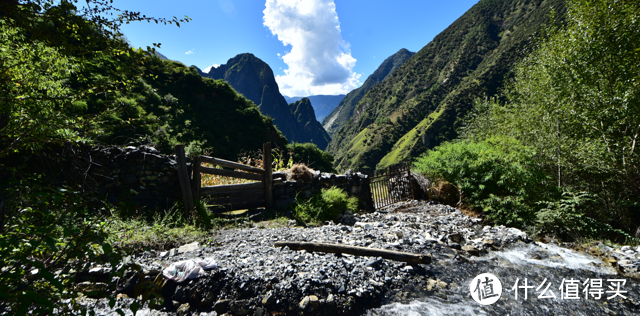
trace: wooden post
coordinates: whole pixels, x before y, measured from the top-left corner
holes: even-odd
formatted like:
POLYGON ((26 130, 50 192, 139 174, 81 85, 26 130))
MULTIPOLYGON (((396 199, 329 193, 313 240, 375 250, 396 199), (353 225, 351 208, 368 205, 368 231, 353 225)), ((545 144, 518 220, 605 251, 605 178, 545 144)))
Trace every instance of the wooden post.
POLYGON ((412 196, 412 200, 415 200, 414 188, 413 188, 411 175, 410 168, 410 164, 407 160, 406 165, 408 178, 411 191, 412 196))
POLYGON ((187 169, 184 149, 184 145, 180 144, 175 146, 176 157, 177 163, 177 168, 185 210, 185 215, 187 219, 194 208, 193 197, 193 193, 190 186, 190 181, 187 169))
POLYGON ((193 192, 193 199, 194 201, 198 201, 200 200, 201 178, 201 156, 199 155, 193 158, 193 192))
POLYGON ((271 208, 273 205, 273 189, 272 166, 272 161, 271 144, 272 143, 268 142, 263 144, 263 153, 264 177, 265 199, 265 203, 267 208, 271 208))

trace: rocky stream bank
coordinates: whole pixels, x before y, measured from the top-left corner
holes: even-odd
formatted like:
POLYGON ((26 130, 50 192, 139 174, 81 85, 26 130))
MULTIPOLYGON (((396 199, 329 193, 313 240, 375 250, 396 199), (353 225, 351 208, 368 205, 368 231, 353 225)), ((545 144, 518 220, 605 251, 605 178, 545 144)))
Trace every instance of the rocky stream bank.
MULTIPOLYGON (((481 220, 468 217, 453 207, 425 202, 413 201, 396 205, 386 211, 343 217, 341 223, 312 228, 297 227, 228 229, 219 231, 210 244, 192 244, 166 252, 146 252, 131 259, 138 272, 132 271, 121 280, 102 283, 104 288, 116 287, 124 303, 156 283, 165 303, 154 308, 144 308, 137 314, 150 315, 277 315, 405 315, 448 315, 447 309, 456 314, 507 314, 512 311, 525 315, 551 314, 584 315, 606 314, 629 315, 640 313, 638 282, 614 269, 608 263, 552 245, 534 242, 523 232, 514 228, 485 226, 481 220), (569 300, 545 301, 530 292, 528 300, 514 298, 513 283, 527 277, 538 284, 547 278, 552 282, 555 293, 560 295, 560 280, 565 278, 592 279, 597 278, 606 280, 626 278, 624 298, 569 300), (432 256, 431 265, 412 265, 380 258, 352 256, 346 254, 312 253, 272 247, 277 241, 300 241, 334 243, 424 254, 432 256), (207 271, 199 277, 180 283, 167 280, 162 276, 162 270, 174 262, 197 258, 214 258, 218 267, 207 271), (480 305, 472 300, 469 286, 474 276, 485 272, 493 273, 502 281, 503 293, 501 299, 493 305, 480 305)), ((630 247, 614 250, 603 245, 602 251, 613 253, 631 274, 640 264, 640 253, 630 247)), ((94 301, 98 315, 117 315, 104 300, 94 301)), ((105 270, 94 266, 93 274, 98 275, 105 270)), ((84 283, 96 285, 95 279, 84 283)))

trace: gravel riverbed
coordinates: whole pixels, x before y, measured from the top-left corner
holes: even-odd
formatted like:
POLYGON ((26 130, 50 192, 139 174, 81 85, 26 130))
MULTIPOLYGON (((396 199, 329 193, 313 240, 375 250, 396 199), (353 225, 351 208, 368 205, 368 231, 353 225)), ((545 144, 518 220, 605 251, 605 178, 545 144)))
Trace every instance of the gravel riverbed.
MULTIPOLYGON (((196 244, 164 253, 147 252, 131 259, 141 267, 141 273, 131 275, 119 282, 119 291, 131 293, 145 281, 160 284, 165 302, 164 306, 144 310, 148 315, 220 315, 226 313, 234 315, 359 315, 372 312, 386 304, 409 301, 427 296, 444 299, 462 291, 466 283, 468 293, 469 274, 482 269, 484 259, 488 254, 512 247, 526 247, 536 244, 523 232, 514 228, 485 226, 481 220, 465 216, 458 210, 449 206, 418 201, 413 201, 394 205, 385 211, 343 217, 341 223, 312 228, 296 227, 227 229, 219 231, 209 244, 196 244), (334 243, 431 255, 431 265, 405 263, 380 258, 327 253, 310 253, 272 246, 279 241, 300 241, 334 243), (193 258, 213 258, 219 267, 207 271, 199 277, 179 284, 164 280, 160 271, 172 263, 193 258)), ((544 250, 534 250, 533 259, 553 260, 553 256, 543 254, 544 250)), ((611 269, 606 263, 593 261, 590 265, 602 270, 611 269)), ((98 314, 108 315, 110 309, 98 302, 98 314)))

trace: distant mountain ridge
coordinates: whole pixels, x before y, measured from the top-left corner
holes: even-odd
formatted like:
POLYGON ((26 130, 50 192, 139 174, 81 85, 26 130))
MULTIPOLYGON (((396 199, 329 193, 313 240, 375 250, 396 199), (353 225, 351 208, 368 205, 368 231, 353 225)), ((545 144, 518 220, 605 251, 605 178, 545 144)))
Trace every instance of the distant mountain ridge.
POLYGON ((305 136, 309 138, 309 142, 316 144, 321 149, 325 149, 331 139, 320 123, 316 119, 315 113, 309 98, 303 98, 300 100, 289 104, 289 109, 298 123, 302 126, 305 136))
POLYGON ((300 100, 304 98, 308 98, 316 114, 316 119, 320 122, 335 109, 344 98, 346 96, 343 94, 341 95, 316 95, 304 97, 292 97, 284 96, 288 103, 293 103, 300 100))
MULTIPOLYGON (((238 92, 258 106, 262 114, 270 116, 277 127, 289 141, 301 143, 313 141, 320 149, 325 149, 329 140, 318 136, 326 133, 319 123, 317 125, 312 122, 300 122, 291 111, 287 102, 280 92, 272 70, 264 61, 249 53, 237 55, 218 67, 210 69, 209 73, 204 73, 198 69, 201 76, 216 79, 221 79, 227 82, 238 92)), ((302 107, 299 111, 306 111, 310 109, 312 113, 298 113, 299 117, 311 118, 315 121, 315 114, 312 107, 302 107)))
POLYGON ((358 103, 349 121, 333 135, 327 150, 336 156, 335 165, 338 170, 350 169, 368 172, 408 160, 445 141, 454 139, 457 135, 456 130, 462 125, 464 117, 472 107, 476 98, 495 95, 509 77, 511 68, 524 56, 523 50, 532 40, 534 36, 549 19, 552 9, 558 18, 563 18, 565 9, 564 0, 481 0, 384 80, 370 89, 358 103))
POLYGON ((330 114, 323 119, 322 124, 325 129, 331 135, 337 132, 351 117, 358 101, 372 88, 390 75, 408 59, 415 54, 402 47, 398 52, 384 60, 380 66, 367 78, 362 86, 349 92, 340 102, 338 106, 333 109, 330 114))

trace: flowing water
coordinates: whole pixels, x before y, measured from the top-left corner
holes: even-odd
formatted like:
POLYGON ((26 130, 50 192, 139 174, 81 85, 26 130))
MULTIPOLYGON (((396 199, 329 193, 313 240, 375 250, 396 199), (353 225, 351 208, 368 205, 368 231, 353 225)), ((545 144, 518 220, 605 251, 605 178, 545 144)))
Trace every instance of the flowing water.
POLYGON ((520 243, 512 248, 501 251, 495 251, 469 262, 459 263, 451 261, 433 263, 431 273, 450 283, 445 289, 410 294, 411 299, 392 301, 382 307, 368 311, 368 315, 610 315, 640 315, 640 284, 637 280, 620 276, 609 265, 594 257, 578 253, 552 244, 532 243, 520 243), (475 277, 482 273, 490 273, 496 276, 502 284, 502 293, 498 301, 490 305, 481 305, 472 298, 470 286, 475 277), (514 285, 518 279, 518 286, 523 286, 525 277, 529 286, 526 300, 524 296, 525 288, 519 287, 517 299, 514 285), (624 279, 624 284, 609 280, 624 279), (597 300, 599 288, 602 292, 601 297, 597 300), (619 293, 617 284, 621 284, 619 293), (621 295, 615 296, 616 292, 621 295))

